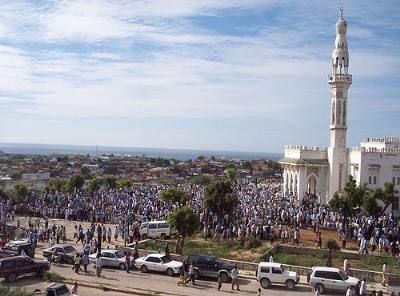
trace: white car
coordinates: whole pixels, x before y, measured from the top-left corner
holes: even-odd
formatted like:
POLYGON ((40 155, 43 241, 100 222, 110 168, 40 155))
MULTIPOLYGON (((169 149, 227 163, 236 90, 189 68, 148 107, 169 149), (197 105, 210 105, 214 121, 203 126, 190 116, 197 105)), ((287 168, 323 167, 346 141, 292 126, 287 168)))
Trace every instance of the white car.
POLYGON ((147 272, 151 271, 164 272, 171 276, 178 274, 182 265, 182 262, 172 260, 163 254, 151 254, 145 257, 141 257, 135 260, 135 267, 139 269, 142 272, 147 272))
POLYGON ((271 284, 281 284, 285 285, 288 289, 294 289, 299 281, 299 277, 296 272, 285 270, 284 266, 280 263, 268 262, 262 262, 258 264, 257 275, 257 281, 259 281, 262 287, 265 289, 269 288, 271 284))
POLYGON ((345 275, 339 268, 321 267, 313 267, 312 272, 309 277, 309 283, 313 288, 318 288, 321 294, 325 293, 327 291, 338 291, 345 292, 348 287, 351 286, 355 287, 359 281, 359 279, 345 275))
MULTIPOLYGON (((126 259, 124 254, 119 250, 107 250, 107 249, 101 251, 101 256, 103 264, 103 267, 115 267, 125 271, 126 268, 126 259)), ((91 263, 95 263, 97 255, 97 253, 92 253, 94 254, 89 255, 89 262, 91 263)), ((134 266, 133 265, 132 259, 130 262, 130 267, 134 266)))

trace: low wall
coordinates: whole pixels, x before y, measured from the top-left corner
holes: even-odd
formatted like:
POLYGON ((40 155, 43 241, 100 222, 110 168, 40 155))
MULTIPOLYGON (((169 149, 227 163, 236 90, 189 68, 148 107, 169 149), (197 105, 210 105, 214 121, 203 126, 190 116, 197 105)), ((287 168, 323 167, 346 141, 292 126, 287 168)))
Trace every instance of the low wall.
MULTIPOLYGON (((269 257, 270 254, 274 254, 278 252, 282 252, 294 254, 300 254, 315 255, 316 251, 321 252, 327 252, 327 250, 321 249, 304 248, 282 245, 277 245, 263 256, 265 258, 269 257)), ((355 269, 350 269, 351 275, 361 280, 364 278, 369 282, 381 283, 382 279, 382 273, 367 270, 355 269)), ((221 261, 233 264, 237 264, 239 270, 255 272, 259 264, 250 262, 233 260, 222 258, 220 258, 221 261)), ((290 271, 294 271, 301 276, 307 276, 312 270, 312 268, 302 266, 288 265, 285 264, 290 271)), ((400 285, 400 274, 389 273, 389 285, 400 285)), ((342 252, 337 252, 336 254, 345 256, 350 259, 359 259, 359 255, 358 254, 342 252), (358 255, 357 257, 351 255, 358 255)), ((140 257, 155 253, 156 251, 152 250, 138 249, 139 255, 140 257)), ((173 260, 182 261, 184 257, 177 254, 170 253, 170 255, 173 260)), ((133 254, 134 248, 130 247, 119 247, 123 251, 129 251, 133 254)))
MULTIPOLYGON (((319 254, 323 255, 327 257, 329 251, 326 249, 320 249, 305 247, 300 247, 288 245, 276 245, 271 249, 261 258, 266 261, 271 254, 273 255, 277 253, 283 253, 301 255, 314 255, 319 254)), ((339 251, 334 251, 335 256, 340 256, 355 260, 360 260, 360 254, 356 253, 347 252, 339 251)))

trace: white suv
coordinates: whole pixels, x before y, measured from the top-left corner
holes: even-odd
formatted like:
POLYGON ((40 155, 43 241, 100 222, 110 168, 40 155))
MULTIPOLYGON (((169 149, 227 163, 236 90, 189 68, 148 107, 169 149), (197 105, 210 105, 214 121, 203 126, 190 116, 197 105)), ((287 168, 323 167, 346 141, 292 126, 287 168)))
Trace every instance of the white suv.
POLYGON ((309 283, 313 288, 318 288, 321 294, 325 293, 327 290, 334 291, 338 291, 345 292, 348 287, 351 286, 355 287, 359 281, 359 279, 345 275, 341 270, 337 268, 323 267, 313 267, 311 275, 309 277, 309 283))
POLYGON ((258 264, 257 275, 257 281, 259 281, 262 287, 265 289, 269 288, 271 284, 283 284, 290 289, 294 289, 299 281, 299 277, 298 277, 296 272, 290 271, 285 270, 283 265, 279 263, 267 262, 262 262, 258 264))

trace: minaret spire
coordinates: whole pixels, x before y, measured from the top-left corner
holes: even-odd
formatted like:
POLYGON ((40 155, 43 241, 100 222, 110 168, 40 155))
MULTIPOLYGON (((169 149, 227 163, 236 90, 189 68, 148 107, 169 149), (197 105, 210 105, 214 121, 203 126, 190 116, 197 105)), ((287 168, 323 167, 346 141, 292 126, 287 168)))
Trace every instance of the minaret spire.
POLYGON ((341 6, 340 11, 340 17, 336 24, 336 33, 335 46, 332 55, 332 75, 339 74, 347 74, 348 72, 349 61, 349 57, 347 41, 346 35, 347 31, 347 23, 343 16, 343 9, 341 6))
POLYGON ((329 189, 329 198, 332 198, 335 193, 342 190, 347 180, 348 156, 348 150, 346 146, 347 116, 347 103, 348 91, 352 81, 352 75, 350 75, 348 70, 349 64, 349 54, 346 35, 347 31, 347 23, 343 16, 343 8, 340 8, 340 16, 336 24, 336 35, 334 48, 332 54, 332 70, 327 79, 331 89, 331 113, 329 129, 330 129, 330 145, 328 148, 328 158, 330 174, 329 189))

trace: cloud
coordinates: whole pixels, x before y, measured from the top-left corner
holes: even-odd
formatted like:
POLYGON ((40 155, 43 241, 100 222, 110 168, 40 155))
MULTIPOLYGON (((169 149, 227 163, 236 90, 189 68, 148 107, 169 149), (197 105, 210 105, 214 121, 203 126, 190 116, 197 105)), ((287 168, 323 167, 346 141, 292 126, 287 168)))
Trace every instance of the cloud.
MULTIPOLYGON (((22 1, 0 4, 0 69, 7 74, 0 77, 0 100, 8 112, 7 116, 34 118, 56 122, 60 120, 95 120, 106 117, 114 119, 139 118, 150 121, 156 118, 173 118, 214 120, 220 118, 240 121, 251 118, 268 122, 267 126, 283 120, 289 125, 298 126, 299 121, 306 122, 300 128, 315 126, 328 117, 329 93, 326 77, 330 70, 330 57, 334 40, 334 23, 337 18, 337 7, 316 1, 304 3, 293 2, 291 8, 279 1, 244 0, 196 1, 161 0, 157 1, 123 1, 87 0, 31 3, 22 1), (230 31, 232 19, 240 16, 235 34, 230 31), (211 19, 219 21, 218 25, 207 22, 211 19)), ((381 34, 383 27, 396 28, 391 22, 379 18, 367 23, 372 14, 379 16, 384 12, 375 6, 357 15, 357 5, 349 5, 345 11, 349 17, 350 71, 355 76, 351 92, 353 102, 359 102, 370 113, 376 96, 384 87, 374 84, 375 91, 367 91, 374 79, 390 78, 398 83, 399 64, 398 57, 399 47, 392 35, 381 34)), ((385 93, 393 103, 398 92, 395 84, 385 93)), ((392 16, 391 21, 398 24, 398 20, 392 16)), ((391 107, 383 105, 381 112, 391 107)))

